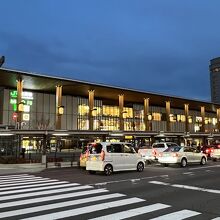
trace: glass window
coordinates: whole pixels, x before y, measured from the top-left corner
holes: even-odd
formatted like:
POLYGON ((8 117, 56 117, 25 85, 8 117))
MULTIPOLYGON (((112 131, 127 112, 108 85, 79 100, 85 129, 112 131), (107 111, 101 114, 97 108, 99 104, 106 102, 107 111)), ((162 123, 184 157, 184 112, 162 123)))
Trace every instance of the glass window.
POLYGON ((156 148, 164 148, 164 144, 155 144, 151 147, 156 148))
POLYGON ((159 113, 153 112, 152 115, 154 121, 161 121, 161 113, 159 113))
POLYGON ((124 153, 135 153, 135 150, 129 145, 124 145, 124 153))
POLYGON ((114 153, 122 153, 123 152, 122 145, 120 144, 113 144, 109 145, 111 146, 111 151, 114 153))
POLYGON ((89 106, 87 105, 79 105, 78 108, 78 114, 83 116, 84 115, 88 115, 89 111, 89 106))

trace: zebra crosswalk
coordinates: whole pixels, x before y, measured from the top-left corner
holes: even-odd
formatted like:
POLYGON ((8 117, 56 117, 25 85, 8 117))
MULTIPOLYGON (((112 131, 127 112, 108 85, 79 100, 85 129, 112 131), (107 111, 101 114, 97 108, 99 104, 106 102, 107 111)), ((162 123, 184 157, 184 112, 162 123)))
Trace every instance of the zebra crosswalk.
POLYGON ((129 218, 159 220, 185 219, 203 215, 203 213, 191 210, 174 210, 175 208, 168 204, 157 203, 153 204, 149 204, 149 202, 141 198, 135 197, 130 197, 121 193, 112 193, 108 190, 104 188, 96 188, 90 185, 82 185, 78 183, 71 183, 67 181, 63 181, 26 174, 22 174, 18 175, 12 175, 0 176, 0 219, 46 220, 63 219, 67 218, 72 219, 109 220, 116 220, 129 218), (152 214, 153 212, 153 217, 149 216, 152 214))

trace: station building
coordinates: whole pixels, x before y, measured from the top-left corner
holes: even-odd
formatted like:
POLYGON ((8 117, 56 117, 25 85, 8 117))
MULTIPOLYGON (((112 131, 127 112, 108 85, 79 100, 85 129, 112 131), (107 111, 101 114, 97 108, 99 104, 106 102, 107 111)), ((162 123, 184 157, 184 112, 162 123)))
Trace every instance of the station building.
POLYGON ((122 140, 133 141, 137 144, 148 144, 158 140, 170 140, 181 143, 188 141, 192 143, 194 140, 198 145, 213 139, 217 141, 220 137, 220 104, 155 93, 107 85, 88 82, 21 71, 2 68, 0 70, 0 148, 5 147, 18 150, 16 148, 37 149, 43 146, 62 145, 62 148, 68 149, 80 144, 83 140, 87 141, 114 140, 122 140))

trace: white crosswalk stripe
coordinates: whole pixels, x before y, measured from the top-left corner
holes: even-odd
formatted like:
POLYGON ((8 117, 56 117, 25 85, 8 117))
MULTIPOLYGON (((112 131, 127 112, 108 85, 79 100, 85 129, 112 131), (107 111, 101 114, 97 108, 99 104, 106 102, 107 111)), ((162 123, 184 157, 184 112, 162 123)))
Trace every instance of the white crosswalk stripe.
MULTIPOLYGON (((98 220, 118 220, 130 218, 141 218, 155 220, 168 220, 192 218, 198 215, 202 215, 202 213, 196 211, 184 209, 183 210, 177 209, 168 204, 157 203, 151 204, 143 199, 135 197, 129 198, 125 194, 117 193, 110 193, 106 188, 95 188, 90 185, 81 185, 77 183, 71 183, 67 181, 60 181, 55 179, 43 178, 44 177, 38 178, 34 175, 23 174, 17 175, 0 176, 0 199, 1 203, 0 208, 0 219, 11 218, 30 220, 49 220, 69 218, 74 219, 80 219, 83 214, 83 219, 98 220), (147 218, 148 214, 153 214, 154 218, 147 218), (106 210, 102 215, 102 210, 106 210)), ((216 216, 216 220, 220 218, 216 216)))

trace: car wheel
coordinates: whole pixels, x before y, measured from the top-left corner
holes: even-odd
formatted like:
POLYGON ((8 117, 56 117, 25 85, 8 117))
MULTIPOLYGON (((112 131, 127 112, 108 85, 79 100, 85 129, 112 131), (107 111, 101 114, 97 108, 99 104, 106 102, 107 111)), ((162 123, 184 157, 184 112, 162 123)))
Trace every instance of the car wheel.
POLYGON ((218 160, 216 158, 212 158, 212 161, 216 162, 218 160))
POLYGON ((187 162, 186 158, 183 158, 181 161, 181 167, 186 167, 187 166, 187 162))
POLYGON ((207 164, 206 163, 206 159, 207 158, 203 157, 202 156, 200 164, 203 165, 207 164))
POLYGON ((142 172, 144 169, 144 163, 140 162, 137 164, 137 170, 138 172, 142 172))
POLYGON ((91 174, 95 174, 96 172, 97 171, 89 170, 90 175, 91 174))
POLYGON ((165 167, 168 167, 168 164, 166 163, 162 165, 165 167))
POLYGON ((105 166, 104 171, 105 175, 109 176, 110 175, 113 173, 113 167, 109 164, 105 166))

